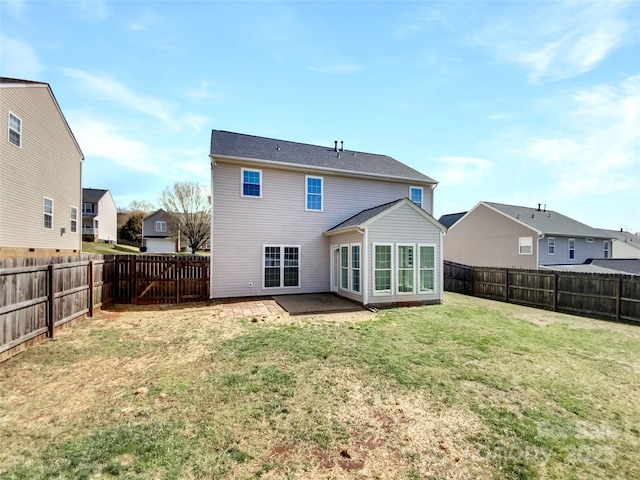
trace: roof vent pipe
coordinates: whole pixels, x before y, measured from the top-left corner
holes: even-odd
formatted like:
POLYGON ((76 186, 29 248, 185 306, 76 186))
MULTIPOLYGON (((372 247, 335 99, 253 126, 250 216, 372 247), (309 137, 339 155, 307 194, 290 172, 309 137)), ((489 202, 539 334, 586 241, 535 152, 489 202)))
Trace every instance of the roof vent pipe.
POLYGON ((542 204, 538 203, 538 207, 537 211, 541 211, 541 205, 542 204))
POLYGON ((341 144, 340 151, 344 151, 344 141, 341 141, 341 144))
POLYGON ((543 211, 546 212, 546 204, 544 204, 544 208, 543 211))
POLYGON ((334 141, 334 151, 337 152, 338 150, 338 141, 336 141, 338 140, 334 141))

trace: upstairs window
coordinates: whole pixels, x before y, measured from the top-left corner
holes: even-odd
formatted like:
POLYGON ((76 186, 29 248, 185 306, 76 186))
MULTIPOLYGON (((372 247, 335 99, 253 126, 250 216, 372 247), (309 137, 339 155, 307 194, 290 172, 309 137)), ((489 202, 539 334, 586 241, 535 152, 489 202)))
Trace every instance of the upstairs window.
POLYGON ((93 204, 91 203, 83 203, 82 209, 82 213, 85 214, 89 214, 93 213, 93 204))
POLYGON ((14 113, 9 112, 8 133, 8 141, 18 147, 21 147, 21 136, 22 130, 21 126, 22 122, 20 118, 13 114, 14 113))
POLYGON ((569 240, 568 238, 568 256, 569 260, 574 260, 575 258, 575 240, 574 238, 570 238, 569 240))
POLYGON ((531 237, 519 237, 519 254, 522 255, 532 255, 533 238, 531 237))
POLYGON ((53 229, 53 199, 44 196, 43 201, 43 228, 48 229, 53 229))
POLYGON ((167 230, 167 228, 166 221, 156 221, 156 232, 166 232, 167 230))
POLYGON ((412 187, 414 186, 410 187, 410 200, 414 202, 416 204, 421 208, 423 207, 423 188, 421 187, 412 187))
POLYGON ((555 253, 555 238, 553 237, 548 237, 548 255, 554 255, 555 253))
POLYGON ((322 200, 323 194, 323 177, 318 177, 306 176, 306 210, 313 211, 323 211, 323 204, 322 200))
POLYGON ((73 233, 77 233, 78 227, 77 229, 78 219, 78 211, 77 207, 71 205, 70 210, 70 232, 73 233))
POLYGON ((241 195, 244 197, 255 197, 262 198, 262 174, 261 170, 253 170, 241 168, 242 186, 242 191, 241 195))
POLYGON ((604 242, 604 258, 606 259, 610 258, 610 241, 606 240, 604 242))

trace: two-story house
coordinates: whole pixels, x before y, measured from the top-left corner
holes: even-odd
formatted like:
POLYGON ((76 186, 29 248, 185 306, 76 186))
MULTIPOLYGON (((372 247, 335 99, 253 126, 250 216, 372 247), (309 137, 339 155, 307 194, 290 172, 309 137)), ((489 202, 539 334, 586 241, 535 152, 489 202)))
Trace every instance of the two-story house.
POLYGON ((84 241, 92 242, 117 243, 117 209, 114 200, 109 190, 87 188, 83 188, 82 219, 82 235, 84 241))
POLYGON ((540 266, 580 264, 591 258, 609 258, 611 254, 611 236, 557 212, 542 208, 540 204, 536 207, 525 207, 481 201, 468 212, 440 216, 441 222, 449 225, 444 241, 445 255, 446 260, 473 266, 489 266, 511 268, 536 269, 540 266))
POLYGON ((81 206, 81 172, 84 156, 48 83, 1 77, 0 82, 0 128, 4 133, 0 143, 0 258, 73 255, 81 252, 80 210, 81 206))
POLYGON ((211 298, 217 298, 326 292, 331 291, 362 304, 439 303, 442 299, 442 235, 445 229, 432 216, 435 180, 388 156, 349 150, 337 142, 332 146, 319 146, 216 130, 212 130, 211 142, 212 229, 211 298))
POLYGON ((175 232, 166 212, 162 209, 158 209, 144 217, 142 221, 142 247, 149 253, 173 253, 179 251, 181 246, 181 242, 177 232, 175 232))

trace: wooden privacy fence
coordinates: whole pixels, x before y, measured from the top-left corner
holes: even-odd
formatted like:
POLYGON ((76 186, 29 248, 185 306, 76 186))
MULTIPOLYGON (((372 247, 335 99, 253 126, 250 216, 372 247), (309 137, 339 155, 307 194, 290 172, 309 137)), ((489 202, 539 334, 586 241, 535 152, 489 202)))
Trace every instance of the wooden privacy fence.
POLYGON ((136 256, 132 255, 82 255, 74 257, 60 257, 0 260, 0 363, 46 337, 54 337, 56 329, 77 319, 93 315, 93 310, 112 303, 153 304, 171 304, 207 300, 209 296, 209 257, 136 256))
POLYGON ((445 290, 496 300, 514 303, 566 313, 595 318, 636 323, 640 324, 640 276, 625 275, 584 273, 543 270, 528 270, 484 267, 472 267, 451 262, 444 263, 445 290))

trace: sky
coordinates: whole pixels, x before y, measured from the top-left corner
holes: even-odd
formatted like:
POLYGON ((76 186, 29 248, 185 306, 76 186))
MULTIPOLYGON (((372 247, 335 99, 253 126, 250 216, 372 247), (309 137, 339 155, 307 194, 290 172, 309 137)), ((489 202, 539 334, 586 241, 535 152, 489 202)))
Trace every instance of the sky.
POLYGON ((110 189, 118 207, 125 208, 134 200, 145 200, 157 206, 160 192, 177 181, 195 181, 208 188, 210 180, 210 132, 217 129, 332 147, 335 140, 344 141, 345 149, 389 155, 438 181, 434 202, 434 216, 471 210, 480 200, 535 207, 539 204, 594 227, 640 232, 640 1, 290 1, 60 1, 0 0, 0 76, 48 82, 83 152, 83 187, 110 189))

